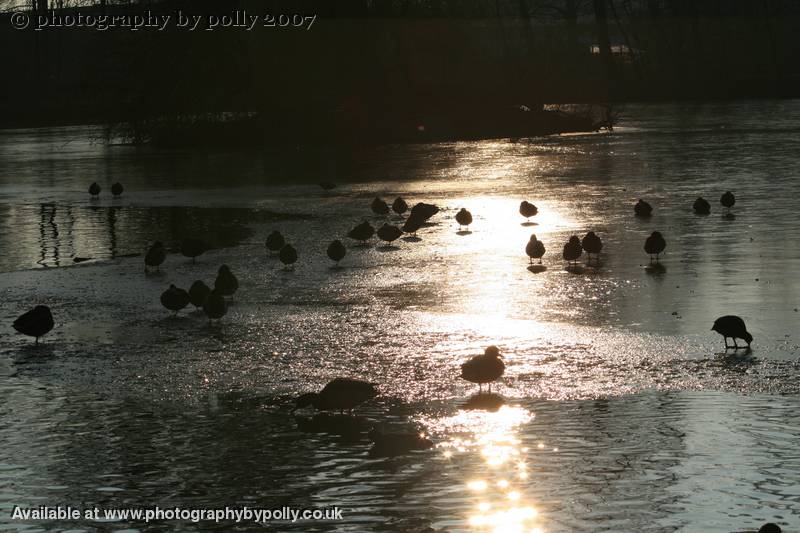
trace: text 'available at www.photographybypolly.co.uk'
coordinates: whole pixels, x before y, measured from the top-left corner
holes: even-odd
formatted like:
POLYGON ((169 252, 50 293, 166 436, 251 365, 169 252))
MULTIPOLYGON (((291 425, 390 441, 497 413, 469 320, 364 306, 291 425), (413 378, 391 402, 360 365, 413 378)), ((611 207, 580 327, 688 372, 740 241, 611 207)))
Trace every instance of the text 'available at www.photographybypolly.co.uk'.
POLYGON ((263 523, 278 521, 294 523, 300 521, 330 521, 342 519, 342 510, 337 507, 317 509, 297 509, 285 506, 277 509, 244 508, 192 509, 177 507, 128 508, 124 509, 103 509, 96 507, 83 509, 66 506, 26 508, 15 506, 12 512, 11 520, 30 521, 72 521, 85 520, 109 522, 125 521, 136 522, 171 521, 175 520, 188 521, 196 523, 205 521, 238 523, 245 522, 263 523))

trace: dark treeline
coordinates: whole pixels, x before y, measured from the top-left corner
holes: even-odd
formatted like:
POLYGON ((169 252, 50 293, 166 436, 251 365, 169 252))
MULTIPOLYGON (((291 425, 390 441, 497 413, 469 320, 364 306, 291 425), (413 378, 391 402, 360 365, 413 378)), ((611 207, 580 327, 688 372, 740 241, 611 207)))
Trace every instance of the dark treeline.
MULTIPOLYGON (((800 51, 800 4, 791 0, 357 0, 255 1, 76 2, 38 0, 21 4, 0 0, 0 52, 7 75, 0 94, 2 126, 92 121, 138 123, 156 118, 174 120, 203 116, 216 126, 227 117, 269 123, 270 130, 291 136, 310 129, 328 132, 346 123, 346 131, 381 132, 382 128, 468 129, 501 115, 501 130, 518 120, 518 105, 540 114, 543 104, 592 103, 656 99, 796 96, 800 91, 800 64, 794 59, 800 51), (21 9, 31 13, 111 15, 175 14, 177 10, 205 17, 195 32, 169 24, 165 30, 46 28, 42 31, 12 29, 10 13, 21 9), (239 28, 203 30, 206 15, 230 15, 237 11, 252 14, 318 15, 311 28, 239 28)), ((549 124, 549 129, 571 128, 575 124, 549 124)))

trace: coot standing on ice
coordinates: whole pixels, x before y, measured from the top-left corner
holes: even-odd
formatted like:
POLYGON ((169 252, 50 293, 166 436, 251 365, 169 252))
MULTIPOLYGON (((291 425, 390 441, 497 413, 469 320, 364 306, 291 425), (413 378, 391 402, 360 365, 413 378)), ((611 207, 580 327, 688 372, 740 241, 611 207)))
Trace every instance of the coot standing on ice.
POLYGON ((587 254, 587 262, 591 264, 592 255, 596 256, 594 261, 599 262, 599 255, 602 249, 602 241, 593 231, 589 231, 584 237, 581 242, 582 248, 587 254))
POLYGON ((386 242, 391 243, 402 235, 403 231, 399 228, 393 225, 386 223, 378 229, 377 234, 380 239, 386 242))
POLYGON ((537 239, 536 235, 532 234, 529 241, 526 246, 525 251, 529 257, 531 265, 533 263, 533 259, 538 259, 540 265, 542 262, 542 258, 545 253, 545 247, 543 243, 537 239))
POLYGON ((635 204, 634 208, 635 216, 645 218, 651 216, 653 208, 648 202, 639 199, 637 203, 635 204))
POLYGON ((196 258, 204 253, 207 249, 207 245, 202 240, 194 238, 187 238, 182 241, 180 250, 182 255, 191 258, 193 263, 196 262, 196 258))
POLYGON ((285 244, 281 249, 279 253, 279 260, 288 268, 290 267, 297 261, 298 257, 297 253, 294 247, 289 244, 285 244))
POLYGON ((352 239, 360 241, 363 245, 368 240, 375 234, 375 229, 369 222, 365 221, 356 226, 348 232, 347 236, 352 239))
POLYGON ((702 197, 698 197, 695 201, 693 205, 693 209, 696 214, 705 215, 709 214, 711 209, 710 203, 702 197))
POLYGON ((726 214, 730 214, 730 210, 734 205, 736 201, 735 196, 729 190, 722 195, 720 199, 720 203, 726 208, 726 214))
POLYGON ((530 217, 537 215, 539 209, 535 205, 527 201, 522 201, 519 207, 520 214, 526 218, 526 222, 529 222, 530 217))
POLYGON ((330 259, 336 262, 337 266, 345 256, 347 251, 346 248, 340 240, 335 240, 330 243, 327 249, 327 254, 330 259))
POLYGON ((281 248, 285 245, 285 239, 281 233, 277 231, 272 231, 267 237, 265 244, 268 251, 273 254, 279 252, 281 248))
POLYGON ((144 263, 145 261, 145 271, 148 271, 149 268, 154 267, 159 270, 166 257, 166 252, 163 245, 160 241, 155 241, 145 254, 144 263))
POLYGON ((94 198, 98 197, 101 191, 101 187, 100 186, 97 182, 93 182, 90 186, 88 190, 91 196, 94 198))
POLYGON ((35 344, 38 344, 39 337, 44 335, 53 329, 54 325, 54 321, 49 307, 44 305, 37 305, 31 310, 18 317, 13 323, 13 328, 18 332, 31 337, 35 337, 35 344))
POLYGON ((582 254, 583 250, 580 239, 576 236, 572 236, 564 246, 562 256, 569 266, 574 263, 576 263, 582 254))
POLYGON ((491 382, 497 380, 504 374, 505 366, 501 358, 501 354, 496 346, 491 346, 486 349, 484 354, 475 356, 461 365, 461 375, 462 379, 479 384, 479 393, 482 392, 482 384, 489 384, 489 392, 491 392, 491 382))
POLYGON ((748 332, 745 323, 740 317, 733 315, 726 315, 717 319, 712 326, 711 330, 723 335, 726 349, 731 348, 738 349, 739 347, 736 342, 737 338, 743 339, 747 344, 748 350, 753 339, 752 335, 748 332), (729 346, 727 340, 729 337, 733 339, 733 346, 729 346))
POLYGON ((403 215, 408 209, 408 205, 405 200, 401 197, 397 197, 392 204, 392 209, 395 213, 399 215, 403 215))
POLYGON ((198 309, 202 308, 206 301, 211 290, 202 280, 196 280, 190 287, 188 292, 191 304, 195 306, 198 309))
POLYGON ((387 203, 381 199, 376 197, 371 204, 371 208, 374 213, 378 215, 385 215, 389 213, 389 207, 387 203))
POLYGON ((209 294, 203 306, 203 311, 209 319, 209 323, 214 319, 220 319, 227 313, 227 304, 224 298, 225 297, 214 288, 209 294))
POLYGON ((656 264, 659 262, 659 256, 664 250, 666 246, 666 242, 661 233, 655 230, 646 240, 644 245, 644 249, 650 256, 651 263, 653 260, 653 256, 655 255, 656 264))
POLYGON ((455 218, 459 225, 460 231, 464 227, 468 227, 472 223, 473 219, 472 215, 467 209, 463 208, 456 214, 455 218))
POLYGON ((121 196, 124 190, 124 188, 121 183, 117 182, 111 186, 111 190, 113 197, 117 197, 121 196))
POLYGON ((239 287, 238 280, 227 265, 223 264, 219 268, 217 277, 215 281, 214 288, 216 290, 223 296, 230 296, 232 297, 239 287))
POLYGON ((161 295, 160 300, 163 306, 175 314, 184 308, 189 304, 190 300, 189 294, 186 290, 179 288, 174 285, 170 285, 170 287, 161 295))

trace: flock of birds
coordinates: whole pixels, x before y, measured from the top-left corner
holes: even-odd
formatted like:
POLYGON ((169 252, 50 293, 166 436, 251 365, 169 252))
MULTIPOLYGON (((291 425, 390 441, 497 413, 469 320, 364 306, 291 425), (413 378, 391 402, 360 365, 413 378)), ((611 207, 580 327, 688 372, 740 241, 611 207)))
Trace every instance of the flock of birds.
MULTIPOLYGON (((350 422, 342 419, 345 410, 351 412, 355 408, 377 397, 379 393, 375 384, 352 378, 335 378, 317 393, 306 393, 296 399, 294 409, 313 408, 322 412, 310 418, 298 418, 298 425, 306 430, 317 431, 340 430, 350 422), (324 411, 339 411, 339 416, 330 415, 324 411)), ((187 291, 172 284, 159 298, 164 307, 176 314, 190 304, 203 311, 210 321, 222 318, 227 312, 227 297, 232 298, 239 286, 238 280, 227 265, 221 265, 211 288, 203 280, 196 280, 187 291)), ((409 213, 401 227, 387 223, 376 229, 367 221, 357 224, 346 236, 365 245, 375 234, 382 242, 391 243, 406 233, 415 239, 418 231, 440 210, 435 204, 418 203, 412 208, 399 196, 390 204, 377 197, 371 202, 371 210, 377 215, 387 215, 392 211, 400 216, 409 213)), ((461 378, 479 386, 478 396, 483 395, 483 386, 488 385, 487 400, 492 400, 491 385, 503 376, 505 367, 500 350, 495 346, 489 346, 483 354, 474 356, 461 365, 461 378)), ((416 433, 383 434, 374 428, 368 434, 374 445, 369 454, 374 457, 391 456, 432 447, 433 443, 423 435, 416 433)), ((599 236, 590 230, 582 239, 572 235, 563 247, 562 256, 568 268, 576 266, 583 253, 587 253, 587 265, 598 264, 603 244, 599 236)), ((37 340, 55 327, 51 310, 46 305, 38 305, 19 317, 13 324, 14 329, 37 340)), ((749 348, 753 338, 740 317, 730 315, 718 318, 711 329, 723 335, 726 348, 739 348, 736 339, 743 339, 749 348), (733 346, 728 346, 728 338, 733 338, 733 346)), ((274 231, 266 237, 265 246, 269 254, 276 255, 288 269, 298 260, 297 251, 280 232, 274 231)), ((151 245, 144 256, 145 270, 159 269, 167 257, 167 249, 158 241, 151 245)), ((656 264, 667 245, 661 232, 655 231, 645 240, 644 250, 656 264)), ((201 239, 189 238, 181 242, 180 253, 194 261, 209 248, 201 239)), ((546 251, 545 245, 533 234, 524 249, 532 264, 535 259, 540 266, 546 251)), ((339 240, 333 240, 327 248, 327 256, 337 264, 347 255, 347 247, 339 240)), ((462 233, 473 223, 473 214, 463 207, 454 216, 462 233)), ((641 198, 634 206, 634 215, 645 218, 652 216, 653 207, 641 198)), ((538 214, 538 207, 527 201, 522 201, 518 211, 528 221, 538 214)), ((709 215, 712 205, 701 196, 693 203, 693 210, 699 215, 709 215)), ((732 216, 730 210, 735 203, 735 196, 729 191, 722 195, 720 203, 726 210, 725 216, 732 216)), ((759 533, 780 533, 780 528, 774 524, 764 524, 759 533)), ((102 187, 93 182, 88 190, 93 200, 99 196, 102 187)), ((112 195, 119 197, 125 189, 116 182, 111 188, 112 195)), ((320 183, 322 189, 331 190, 336 184, 320 183)))

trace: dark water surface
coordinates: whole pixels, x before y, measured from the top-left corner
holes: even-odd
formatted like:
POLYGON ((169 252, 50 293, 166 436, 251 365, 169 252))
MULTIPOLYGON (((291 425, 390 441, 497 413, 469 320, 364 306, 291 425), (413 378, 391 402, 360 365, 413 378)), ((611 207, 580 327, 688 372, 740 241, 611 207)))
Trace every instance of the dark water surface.
POLYGON ((344 521, 268 525, 275 531, 420 531, 428 526, 455 531, 738 531, 776 520, 787 531, 800 531, 800 369, 797 331, 800 254, 796 199, 800 190, 800 101, 629 106, 615 134, 387 147, 342 153, 179 153, 91 143, 92 128, 0 131, 0 530, 258 530, 256 523, 24 522, 10 520, 13 506, 66 505, 103 508, 342 507, 344 521), (368 459, 368 440, 299 432, 286 403, 292 395, 319 387, 340 374, 379 382, 383 396, 360 413, 386 431, 424 431, 436 444, 436 449, 394 459, 368 459), (380 226, 368 205, 374 196, 438 203, 442 211, 415 241, 399 240, 396 248, 351 246, 338 270, 325 258, 326 245, 365 218, 380 226), (158 296, 171 282, 187 288, 196 278, 211 283, 219 264, 229 264, 242 285, 222 325, 212 325, 194 311, 173 318, 160 306, 158 296), (498 389, 509 401, 497 413, 458 409, 474 388, 458 378, 460 362, 491 344, 501 347, 508 369, 498 389), (171 252, 160 274, 144 275, 141 254, 157 238, 172 248, 192 234, 215 245, 195 263, 171 252), (592 229, 604 240, 600 266, 567 273, 559 253, 568 236, 592 229), (722 356, 722 338, 709 330, 714 317, 741 314, 755 338, 752 354, 722 356), (57 325, 38 348, 10 328, 13 318, 39 302, 51 305, 57 325), (272 229, 281 230, 298 250, 300 261, 291 272, 265 253, 263 240, 272 229), (656 229, 668 240, 661 271, 648 271, 643 239, 656 229), (547 245, 544 272, 530 272, 523 247, 532 232, 547 245), (459 234, 453 215, 463 206, 473 211, 471 234, 459 234), (735 218, 723 217, 718 197, 727 189, 736 193, 735 218), (631 207, 641 197, 655 205, 652 219, 635 219, 631 207), (525 198, 541 210, 528 227, 516 209, 525 198), (690 205, 701 194, 713 204, 710 217, 695 216, 690 205), (117 180, 127 187, 121 198, 112 200, 107 190, 117 180), (106 189, 92 202, 85 189, 96 180, 106 189), (330 194, 314 185, 324 179, 340 183, 330 194))

